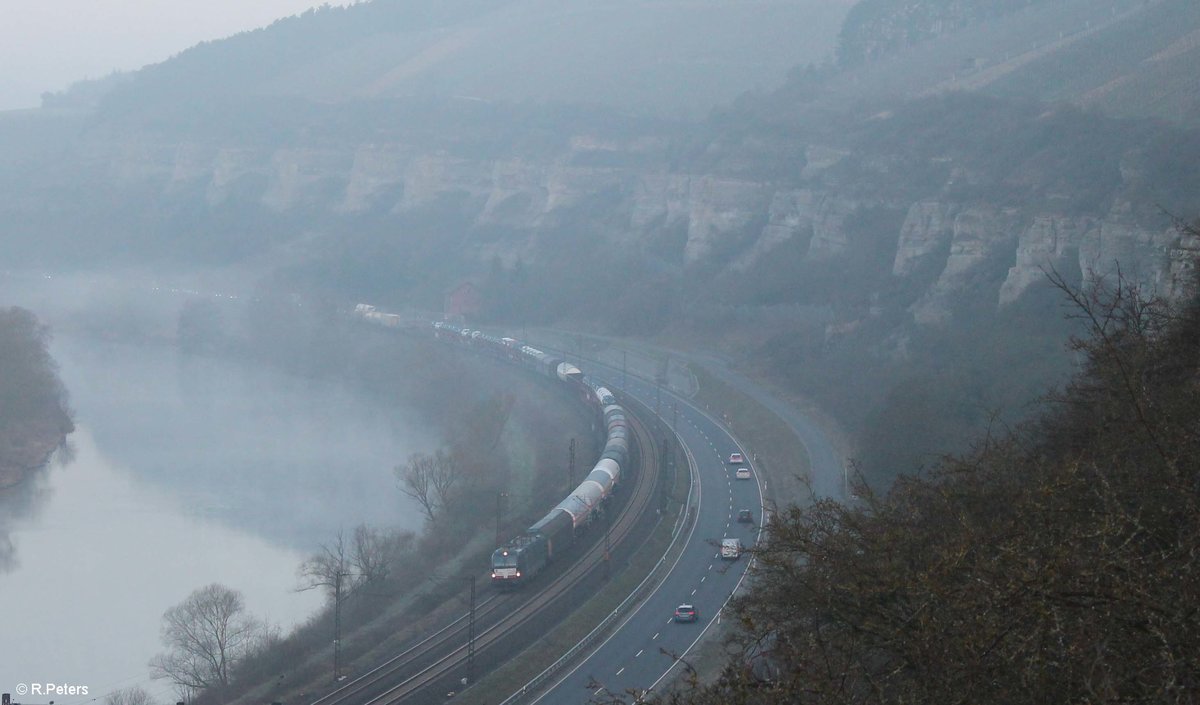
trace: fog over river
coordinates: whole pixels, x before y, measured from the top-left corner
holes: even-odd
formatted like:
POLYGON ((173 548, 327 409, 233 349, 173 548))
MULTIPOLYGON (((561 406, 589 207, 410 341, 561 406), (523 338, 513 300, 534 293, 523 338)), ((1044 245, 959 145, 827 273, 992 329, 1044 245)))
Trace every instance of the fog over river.
POLYGON ((52 347, 76 413, 77 431, 71 436, 74 458, 49 468, 14 497, 0 500, 0 521, 8 527, 13 563, 0 574, 0 689, 11 693, 19 683, 54 682, 89 686, 89 697, 55 697, 57 703, 101 702, 108 691, 141 683, 162 701, 173 700, 166 682, 147 683, 147 662, 158 650, 161 614, 196 588, 216 581, 244 592, 249 612, 287 629, 308 617, 323 601, 317 592, 296 593, 296 566, 321 543, 360 523, 418 529, 421 517, 397 489, 390 469, 413 452, 430 449, 430 433, 407 410, 360 398, 335 382, 317 382, 227 360, 180 355, 171 345, 130 345, 57 337, 52 347))

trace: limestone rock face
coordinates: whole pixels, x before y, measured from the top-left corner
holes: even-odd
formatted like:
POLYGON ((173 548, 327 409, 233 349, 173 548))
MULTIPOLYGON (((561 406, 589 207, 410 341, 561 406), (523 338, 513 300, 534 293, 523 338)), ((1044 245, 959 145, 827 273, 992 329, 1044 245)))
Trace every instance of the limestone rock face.
POLYGON ((266 179, 269 172, 269 154, 249 148, 221 148, 215 153, 210 171, 210 178, 206 193, 206 204, 211 207, 217 207, 226 202, 233 196, 245 194, 247 183, 266 179))
POLYGON ((412 158, 411 150, 399 145, 389 144, 371 144, 358 147, 355 151, 344 196, 337 209, 341 213, 364 213, 374 208, 390 210, 397 205, 398 199, 387 201, 389 197, 393 198, 402 193, 406 163, 412 158))
POLYGON ((690 184, 687 237, 684 253, 684 264, 695 263, 732 242, 738 244, 761 232, 753 227, 759 222, 770 204, 771 192, 765 184, 704 176, 692 180, 690 184))
POLYGON ((1007 277, 999 292, 999 304, 1004 305, 1016 300, 1024 291, 1034 284, 1045 280, 1048 270, 1068 272, 1081 266, 1081 248, 1085 242, 1096 240, 1097 224, 1090 219, 1082 219, 1057 216, 1036 216, 1031 224, 1019 235, 1014 264, 1009 270, 1007 277))
POLYGON ((820 261, 849 252, 852 244, 846 225, 846 219, 862 206, 861 201, 830 193, 823 193, 811 201, 811 219, 813 232, 808 251, 808 259, 812 261, 820 261))
MULTIPOLYGON (((77 144, 73 168, 50 171, 27 189, 0 193, 0 207, 14 213, 36 213, 45 196, 102 183, 115 204, 160 193, 164 211, 177 206, 214 212, 257 206, 268 214, 301 215, 316 228, 335 232, 362 217, 376 218, 454 208, 459 221, 503 233, 470 254, 481 259, 532 260, 555 242, 547 234, 585 227, 615 252, 649 250, 675 267, 703 266, 751 275, 786 244, 813 265, 845 259, 878 262, 913 303, 908 310, 918 324, 945 324, 965 292, 1001 307, 1015 302, 1054 269, 1088 281, 1117 272, 1166 296, 1181 297, 1191 285, 1191 260, 1200 250, 1196 236, 1181 235, 1160 216, 1135 209, 1137 182, 1145 173, 1137 154, 1126 155, 1119 172, 1127 184, 1116 189, 1102 212, 1068 213, 1054 211, 1050 197, 1039 206, 1002 206, 986 202, 987 191, 961 167, 950 165, 947 183, 918 196, 896 197, 905 191, 888 187, 905 177, 889 155, 853 155, 839 148, 810 145, 788 179, 757 179, 735 170, 671 168, 665 141, 647 136, 620 140, 579 135, 559 147, 518 155, 468 157, 469 150, 388 141, 315 147, 256 147, 194 142, 100 141, 77 144), (881 212, 905 214, 899 220, 875 217, 881 212)), ((878 291, 863 291, 879 313, 891 302, 878 291)))
POLYGON ((268 185, 261 202, 272 210, 279 212, 325 206, 336 201, 345 201, 346 186, 353 164, 353 155, 335 150, 295 149, 283 149, 272 153, 268 174, 268 185))
POLYGON ((742 255, 732 262, 731 267, 738 271, 746 271, 770 256, 772 251, 792 239, 800 239, 805 249, 809 246, 813 234, 814 196, 812 191, 800 189, 774 191, 767 212, 767 223, 763 228, 761 234, 742 255))
POLYGON ((397 207, 398 211, 413 210, 430 204, 442 197, 464 195, 472 202, 485 203, 492 189, 492 170, 491 165, 441 153, 417 155, 407 163, 403 178, 404 192, 403 197, 397 207))
POLYGON ((1011 250, 1016 240, 1016 228, 1019 216, 1014 210, 982 206, 972 206, 962 209, 954 218, 951 231, 950 251, 943 270, 935 283, 914 307, 913 314, 916 321, 922 324, 939 324, 947 322, 952 314, 954 301, 964 291, 985 281, 989 275, 988 264, 1005 257, 1006 251, 1011 250))
POLYGON ((689 217, 691 178, 685 174, 659 173, 646 173, 638 178, 631 209, 631 230, 644 232, 654 229, 670 229, 686 223, 689 217))
POLYGON ((921 201, 911 206, 901 227, 892 272, 896 277, 905 277, 912 273, 919 264, 942 251, 954 237, 954 220, 958 209, 956 205, 930 201, 921 201))

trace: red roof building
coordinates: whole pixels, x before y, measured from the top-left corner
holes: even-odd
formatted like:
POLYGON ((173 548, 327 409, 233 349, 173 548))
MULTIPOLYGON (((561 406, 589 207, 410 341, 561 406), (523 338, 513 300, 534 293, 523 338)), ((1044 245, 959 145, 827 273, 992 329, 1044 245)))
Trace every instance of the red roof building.
POLYGON ((482 307, 482 296, 477 286, 470 282, 463 282, 445 295, 443 315, 446 320, 464 320, 478 316, 482 307))

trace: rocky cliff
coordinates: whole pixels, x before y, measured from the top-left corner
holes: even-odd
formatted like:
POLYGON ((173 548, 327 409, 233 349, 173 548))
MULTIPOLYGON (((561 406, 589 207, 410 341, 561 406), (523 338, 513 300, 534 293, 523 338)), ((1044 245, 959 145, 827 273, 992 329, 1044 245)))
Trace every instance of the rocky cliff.
MULTIPOLYGON (((1095 206, 1085 209, 1039 184, 1030 198, 988 197, 988 184, 959 188, 981 170, 970 158, 941 152, 916 158, 943 176, 921 188, 895 188, 911 180, 896 156, 846 145, 808 144, 808 158, 788 179, 757 179, 731 173, 719 163, 705 170, 670 165, 667 160, 645 158, 668 150, 667 141, 639 137, 621 141, 578 134, 555 152, 482 158, 410 143, 380 142, 331 147, 285 146, 273 149, 215 144, 151 144, 128 142, 90 145, 84 154, 91 178, 132 194, 149 194, 178 208, 201 208, 213 214, 249 203, 270 217, 304 216, 306 232, 344 230, 364 218, 397 218, 449 201, 471 229, 504 229, 505 241, 473 252, 480 259, 500 255, 507 262, 517 253, 532 259, 556 245, 547 230, 576 227, 581 209, 602 208, 608 215, 603 247, 616 251, 646 249, 648 243, 671 242, 655 255, 681 271, 700 266, 737 275, 754 274, 784 250, 801 252, 809 265, 858 259, 885 260, 888 279, 917 289, 905 306, 919 324, 947 322, 955 303, 967 290, 1001 308, 1015 301, 1051 268, 1087 280, 1120 270, 1169 297, 1179 295, 1196 242, 1181 235, 1155 203, 1152 180, 1142 170, 1118 169, 1095 206)), ((1029 178, 1018 169, 995 188, 1029 178)), ((883 287, 878 280, 861 282, 865 287, 883 287)))

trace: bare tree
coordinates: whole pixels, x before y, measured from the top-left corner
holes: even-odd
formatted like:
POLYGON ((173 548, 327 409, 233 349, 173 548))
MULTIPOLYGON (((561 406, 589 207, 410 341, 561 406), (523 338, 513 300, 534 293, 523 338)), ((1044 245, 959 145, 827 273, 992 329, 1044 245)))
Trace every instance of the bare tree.
POLYGON ((322 544, 319 551, 301 564, 297 574, 303 583, 297 590, 303 591, 321 588, 328 592, 330 599, 337 599, 344 578, 350 575, 348 552, 343 532, 339 531, 334 541, 330 544, 322 544))
POLYGON ((461 465, 455 455, 441 449, 432 455, 417 453, 411 456, 406 464, 395 468, 395 473, 401 483, 401 491, 418 502, 427 518, 431 522, 435 521, 438 512, 452 502, 454 493, 461 480, 461 465))
POLYGON ((416 537, 412 533, 399 530, 382 530, 363 524, 356 527, 348 543, 341 531, 331 544, 322 545, 319 551, 301 564, 298 570, 298 575, 302 583, 298 589, 302 591, 320 588, 327 590, 331 599, 335 597, 340 584, 343 590, 347 586, 354 588, 387 578, 402 554, 411 549, 416 537))
POLYGON ((443 509, 447 507, 453 502, 454 492, 461 482, 462 478, 462 466, 456 454, 440 450, 435 453, 434 460, 434 472, 431 479, 436 497, 438 507, 443 509))
POLYGON ((351 550, 351 559, 352 569, 360 583, 364 584, 385 579, 390 573, 401 555, 411 549, 416 537, 412 533, 398 530, 381 530, 362 524, 355 528, 351 550))
POLYGON ((162 639, 168 650, 150 661, 152 676, 157 679, 168 679, 181 690, 196 691, 229 686, 233 667, 259 647, 266 631, 261 622, 245 612, 244 600, 240 592, 215 583, 194 591, 181 603, 167 610, 163 616, 162 639))
POLYGON ((434 519, 436 506, 436 501, 431 492, 434 469, 434 456, 418 453, 412 454, 405 465, 397 466, 394 471, 401 483, 401 491, 418 502, 427 518, 431 523, 434 519))
POLYGON ((153 705, 154 701, 152 696, 140 686, 132 687, 112 692, 105 697, 104 705, 153 705))

